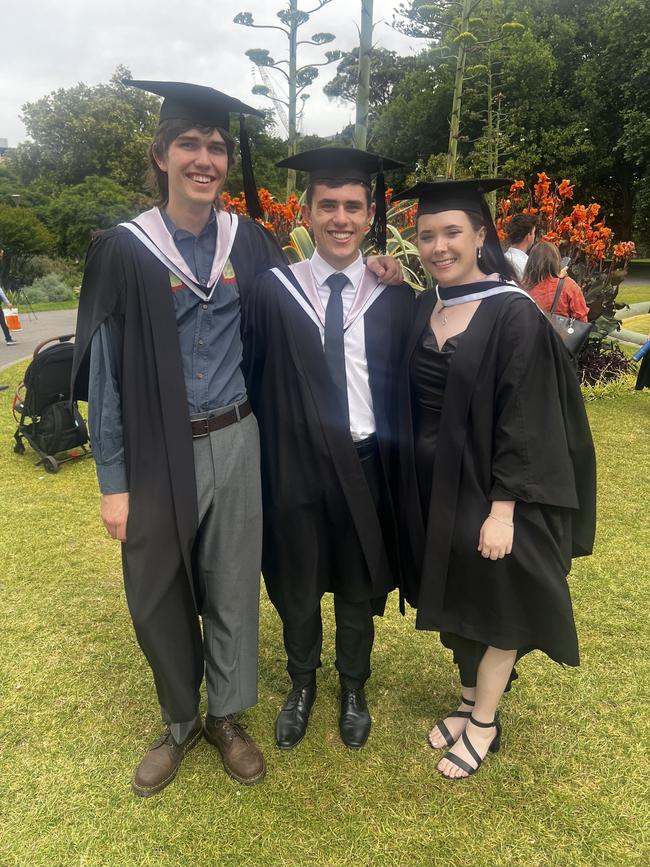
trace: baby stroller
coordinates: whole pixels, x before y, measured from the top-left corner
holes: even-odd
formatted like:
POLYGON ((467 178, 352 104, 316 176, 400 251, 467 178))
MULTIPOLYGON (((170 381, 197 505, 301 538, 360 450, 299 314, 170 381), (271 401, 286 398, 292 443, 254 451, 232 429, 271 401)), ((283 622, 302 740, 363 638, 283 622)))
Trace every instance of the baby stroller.
POLYGON ((74 345, 70 341, 75 335, 67 335, 42 341, 34 350, 33 359, 26 370, 24 381, 18 386, 12 410, 19 425, 14 435, 14 452, 21 454, 25 453, 24 437, 41 458, 35 466, 43 465, 47 473, 57 473, 61 463, 90 455, 91 451, 85 447, 89 440, 86 425, 78 410, 77 401, 70 401, 70 383, 74 345), (70 450, 81 448, 81 452, 70 454, 70 450))

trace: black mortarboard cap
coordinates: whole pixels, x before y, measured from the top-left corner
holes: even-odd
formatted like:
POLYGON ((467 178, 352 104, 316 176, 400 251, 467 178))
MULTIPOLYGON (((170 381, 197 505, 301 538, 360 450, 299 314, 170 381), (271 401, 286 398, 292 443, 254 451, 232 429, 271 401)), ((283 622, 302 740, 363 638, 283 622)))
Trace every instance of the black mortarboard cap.
POLYGON ((471 179, 455 180, 443 179, 426 182, 419 182, 410 188, 393 194, 392 198, 395 202, 410 199, 418 199, 418 214, 432 214, 450 210, 462 210, 484 215, 484 195, 503 186, 511 185, 512 181, 499 178, 475 178, 471 179))
POLYGON ((358 182, 372 188, 372 175, 376 174, 375 193, 375 201, 376 209, 371 231, 377 246, 383 252, 386 248, 386 215, 384 171, 403 167, 403 163, 358 149, 342 147, 324 147, 302 152, 276 163, 277 167, 292 169, 309 173, 309 184, 327 180, 358 182))
POLYGON ((163 97, 160 113, 160 122, 175 119, 186 120, 198 126, 215 127, 229 130, 231 113, 239 114, 240 122, 240 150, 242 162, 242 170, 247 209, 251 217, 258 219, 263 216, 253 172, 249 140, 244 118, 246 114, 264 117, 263 112, 213 88, 189 83, 124 79, 123 84, 136 87, 163 97))
POLYGON ((490 210, 484 197, 486 193, 512 184, 511 180, 500 178, 476 178, 459 180, 440 179, 429 182, 420 182, 409 188, 393 195, 393 201, 412 199, 418 199, 418 215, 433 214, 454 210, 460 210, 476 214, 482 217, 486 231, 486 241, 489 245, 500 273, 509 277, 510 268, 504 257, 490 210))

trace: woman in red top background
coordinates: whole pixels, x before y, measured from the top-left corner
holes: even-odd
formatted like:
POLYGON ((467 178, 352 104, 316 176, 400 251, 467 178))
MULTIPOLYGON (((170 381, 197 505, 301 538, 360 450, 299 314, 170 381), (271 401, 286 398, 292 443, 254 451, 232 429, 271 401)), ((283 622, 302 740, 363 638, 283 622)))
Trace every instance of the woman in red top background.
MULTIPOLYGON (((542 310, 548 313, 552 306, 561 272, 561 260, 557 247, 550 243, 542 241, 533 248, 528 259, 521 282, 522 287, 528 292, 542 310)), ((571 278, 566 275, 558 303, 554 312, 559 315, 586 322, 589 310, 580 286, 571 278)))

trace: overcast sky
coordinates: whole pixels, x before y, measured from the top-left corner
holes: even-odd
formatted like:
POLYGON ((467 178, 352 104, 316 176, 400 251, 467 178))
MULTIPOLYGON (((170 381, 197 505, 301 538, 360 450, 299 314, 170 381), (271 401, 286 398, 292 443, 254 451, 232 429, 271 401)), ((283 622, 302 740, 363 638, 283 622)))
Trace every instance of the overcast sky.
MULTIPOLYGON (((56 89, 70 87, 81 81, 89 85, 107 82, 119 63, 128 67, 135 78, 185 81, 213 86, 260 107, 268 107, 268 100, 251 95, 251 87, 260 81, 244 52, 251 47, 266 47, 277 60, 285 56, 286 40, 279 32, 256 30, 232 23, 238 11, 252 11, 256 23, 278 23, 274 13, 289 4, 282 0, 103 0, 5 0, 0 5, 2 44, 0 51, 0 138, 6 138, 11 148, 27 137, 19 117, 23 103, 37 99, 56 89)), ((351 50, 358 42, 361 0, 332 0, 299 31, 302 39, 318 32, 333 32, 337 42, 325 47, 351 50)), ((303 133, 333 134, 354 119, 353 107, 330 101, 322 92, 322 87, 334 74, 336 64, 322 69, 319 77, 311 88, 303 125, 303 133)), ((416 52, 422 42, 405 37, 389 27, 399 0, 374 0, 374 44, 405 54, 416 52)), ((321 59, 323 49, 304 46, 301 63, 321 59)), ((317 5, 317 0, 300 0, 298 7, 307 10, 317 5)))

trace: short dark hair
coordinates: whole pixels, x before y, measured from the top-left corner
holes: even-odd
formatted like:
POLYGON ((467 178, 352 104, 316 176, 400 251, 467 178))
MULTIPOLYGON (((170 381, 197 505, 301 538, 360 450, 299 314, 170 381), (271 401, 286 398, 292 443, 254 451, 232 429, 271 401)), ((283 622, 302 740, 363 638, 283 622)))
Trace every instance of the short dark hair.
POLYGON ((512 218, 508 226, 507 233, 507 238, 510 245, 518 244, 523 241, 526 236, 534 229, 538 226, 539 222, 538 216, 531 214, 515 214, 512 218))
POLYGON ((367 185, 361 181, 341 179, 342 180, 328 179, 319 179, 313 183, 309 183, 305 192, 305 201, 308 206, 311 207, 314 189, 315 185, 322 185, 328 188, 333 189, 339 188, 350 183, 363 186, 366 193, 366 198, 367 208, 370 209, 372 202, 372 191, 367 185))
POLYGON ((168 175, 157 164, 155 157, 164 158, 170 146, 174 140, 189 130, 196 129, 203 135, 211 135, 215 130, 220 133, 226 146, 229 171, 234 162, 236 142, 233 136, 226 130, 220 127, 209 127, 198 125, 183 119, 169 119, 161 122, 148 151, 150 164, 147 174, 146 182, 153 194, 159 196, 155 204, 162 206, 167 204, 169 197, 168 175))

